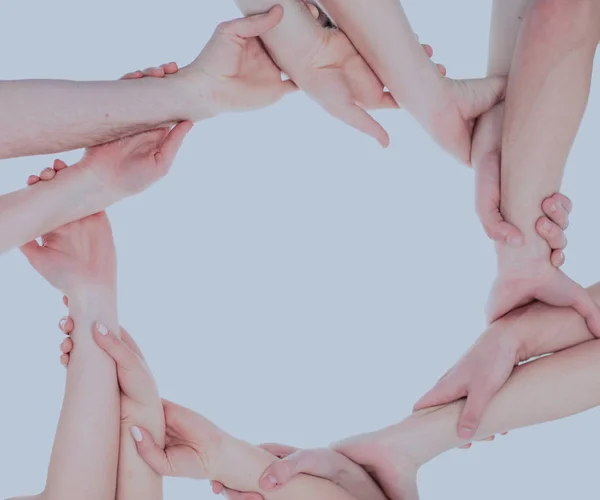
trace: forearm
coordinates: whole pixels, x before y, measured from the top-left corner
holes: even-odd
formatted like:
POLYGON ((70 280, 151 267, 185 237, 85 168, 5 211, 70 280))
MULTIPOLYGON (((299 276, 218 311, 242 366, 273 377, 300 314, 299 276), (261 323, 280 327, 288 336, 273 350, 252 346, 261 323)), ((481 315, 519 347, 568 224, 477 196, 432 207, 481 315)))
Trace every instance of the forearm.
POLYGON ((541 214, 541 201, 559 190, 566 162, 586 106, 589 93, 593 60, 600 26, 599 7, 595 0, 559 1, 535 0, 525 17, 510 73, 507 94, 503 135, 501 181, 501 209, 506 219, 517 226, 525 236, 526 248, 530 248, 536 256, 547 253, 547 244, 536 234, 535 223, 541 214))
POLYGON ((242 13, 246 16, 267 12, 276 5, 281 5, 284 10, 284 15, 282 20, 277 26, 261 37, 274 60, 282 70, 286 72, 294 81, 302 78, 298 71, 306 64, 306 58, 311 55, 307 48, 314 47, 322 35, 322 27, 312 16, 303 1, 299 0, 234 0, 242 13))
POLYGON ((323 6, 352 42, 400 105, 418 119, 427 115, 434 97, 439 90, 443 78, 439 72, 423 50, 410 25, 409 21, 399 0, 378 0, 371 2, 360 0, 320 0, 323 6))
POLYGON ((92 337, 93 324, 98 320, 114 332, 119 332, 115 291, 88 288, 69 298, 70 313, 76 326, 71 335, 76 346, 70 357, 64 400, 50 462, 46 489, 44 495, 45 500, 111 500, 115 499, 119 442, 119 392, 114 361, 96 345, 92 337))
POLYGON ((531 3, 531 0, 494 0, 492 10, 488 63, 488 76, 508 76, 516 45, 524 16, 528 7, 531 3))
MULTIPOLYGON (((149 467, 140 457, 130 434, 131 425, 121 425, 121 433, 116 500, 142 499, 147 500, 163 500, 163 478, 149 467)), ((148 419, 142 419, 138 422, 152 434, 158 446, 164 447, 165 425, 161 405, 159 404, 159 412, 148 419)))
MULTIPOLYGON (((594 340, 553 355, 517 367, 509 380, 488 406, 475 439, 481 439, 494 434, 563 418, 588 410, 600 404, 600 341, 594 340)), ((415 462, 420 465, 449 449, 465 444, 457 435, 456 430, 458 419, 464 405, 464 400, 449 405, 416 413, 392 429, 393 439, 402 439, 409 446, 415 462)))
POLYGON ((83 172, 78 167, 73 166, 58 173, 57 178, 51 182, 44 182, 15 192, 0 196, 0 254, 32 240, 65 224, 100 211, 113 203, 110 193, 101 190, 92 177, 83 172))
MULTIPOLYGON (((519 347, 518 359, 523 361, 546 354, 558 352, 591 340, 595 338, 590 332, 584 319, 577 312, 570 308, 562 308, 554 307, 541 303, 536 303, 528 308, 527 312, 511 327, 519 347)), ((588 288, 589 294, 596 303, 600 304, 600 282, 588 288)))
POLYGON ((187 119, 198 120, 202 116, 190 116, 193 109, 197 109, 199 103, 192 101, 191 89, 178 76, 168 76, 164 78, 152 78, 99 82, 82 82, 51 80, 0 81, 0 158, 6 158, 39 154, 54 153, 106 143, 119 138, 187 119))

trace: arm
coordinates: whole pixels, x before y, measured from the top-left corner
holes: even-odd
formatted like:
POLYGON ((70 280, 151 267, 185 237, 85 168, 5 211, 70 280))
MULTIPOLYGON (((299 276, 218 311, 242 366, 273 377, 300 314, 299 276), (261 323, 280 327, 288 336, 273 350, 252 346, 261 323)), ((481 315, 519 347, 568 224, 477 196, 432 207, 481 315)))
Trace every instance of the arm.
POLYGON ((111 500, 115 499, 119 437, 119 394, 114 361, 96 345, 91 335, 94 322, 98 320, 111 329, 118 326, 115 290, 91 287, 81 289, 74 295, 70 305, 71 313, 79 327, 74 330, 72 335, 78 347, 72 354, 66 382, 65 396, 51 457, 46 487, 43 495, 45 500, 79 500, 83 498, 91 500, 111 500))
MULTIPOLYGON (((485 414, 475 439, 482 439, 493 434, 564 418, 588 410, 600 404, 600 341, 594 340, 559 353, 519 366, 503 388, 491 402, 485 414)), ((456 434, 456 425, 465 401, 460 401, 447 406, 420 412, 408 418, 393 430, 402 434, 402 439, 407 439, 417 464, 423 464, 443 452, 465 444, 456 434)))
POLYGON ((532 0, 494 0, 492 10, 492 15, 487 72, 489 76, 507 76, 510 70, 523 18, 532 0))
POLYGON ((586 107, 589 93, 593 60, 600 33, 600 7, 595 0, 536 0, 527 13, 516 51, 508 85, 502 149, 501 191, 501 208, 506 219, 517 226, 524 234, 526 246, 534 253, 547 253, 547 246, 535 233, 535 222, 540 215, 541 200, 559 190, 565 164, 586 107))
POLYGON ((102 187, 95 178, 76 166, 61 171, 53 182, 37 184, 15 192, 0 196, 0 253, 5 252, 67 223, 97 212, 112 204, 116 199, 113 194, 102 187))
POLYGON ((425 118, 425 112, 430 109, 431 98, 441 91, 443 78, 421 48, 402 6, 398 0, 378 0, 374 2, 366 2, 359 0, 321 0, 321 3, 337 24, 349 37, 362 55, 391 92, 398 103, 420 121, 425 118))
POLYGON ((116 139, 184 120, 198 121, 210 116, 199 81, 203 77, 190 65, 182 75, 169 75, 164 78, 152 78, 99 82, 81 82, 52 80, 1 81, 0 89, 0 159, 39 154, 53 153, 102 144, 116 139))

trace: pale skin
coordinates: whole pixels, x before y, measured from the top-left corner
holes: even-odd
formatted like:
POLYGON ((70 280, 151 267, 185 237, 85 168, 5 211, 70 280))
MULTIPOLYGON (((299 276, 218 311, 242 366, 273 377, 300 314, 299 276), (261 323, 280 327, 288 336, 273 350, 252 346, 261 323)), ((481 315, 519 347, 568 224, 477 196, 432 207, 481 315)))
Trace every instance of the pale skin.
MULTIPOLYGON (((483 112, 491 108, 503 95, 505 81, 502 77, 484 80, 456 81, 445 78, 422 50, 399 4, 392 0, 383 0, 376 10, 358 1, 332 3, 322 2, 342 30, 323 28, 310 12, 305 3, 297 0, 283 0, 279 2, 285 9, 284 19, 277 29, 262 37, 274 59, 295 83, 332 115, 376 139, 385 147, 389 142, 389 135, 365 110, 402 106, 417 118, 442 146, 466 163, 470 161, 471 136, 473 120, 483 112), (402 54, 384 49, 390 46, 396 47, 402 54), (391 95, 384 91, 384 85, 390 89, 391 95)), ((271 0, 234 0, 245 15, 267 10, 276 3, 271 0)))
MULTIPOLYGON (((97 149, 91 147, 81 160, 59 174, 54 182, 38 184, 0 197, 0 254, 67 223, 98 212, 128 196, 137 194, 167 174, 186 135, 192 127, 191 121, 184 121, 171 128, 163 128, 136 135, 131 141, 115 141, 101 148, 111 148, 110 162, 107 155, 96 155, 97 149)), ((222 23, 194 63, 205 79, 202 87, 206 92, 205 104, 212 110, 211 116, 226 112, 256 109, 272 104, 296 88, 291 82, 282 80, 280 71, 262 47, 258 35, 269 31, 281 21, 283 12, 279 6, 268 13, 222 23)), ((142 82, 148 80, 165 80, 187 70, 177 71, 177 66, 173 62, 157 71, 145 72, 150 76, 167 76, 159 79, 138 79, 142 82)), ((141 71, 128 76, 140 76, 141 71)), ((134 85, 134 81, 121 82, 134 85)))
MULTIPOLYGON (((131 426, 129 440, 131 446, 136 446, 140 455, 157 474, 163 475, 215 480, 237 489, 257 489, 261 472, 278 458, 264 449, 246 443, 227 434, 202 416, 188 409, 167 401, 162 401, 166 423, 166 432, 161 441, 156 441, 154 435, 140 424, 131 426)), ((117 362, 119 381, 123 392, 137 399, 139 413, 143 414, 146 403, 152 408, 161 402, 157 395, 141 404, 142 398, 133 394, 154 394, 154 380, 137 346, 122 334, 121 338, 109 332, 105 337, 95 334, 96 342, 117 362)), ((309 498, 317 500, 351 500, 355 499, 346 490, 328 481, 316 477, 304 476, 290 483, 286 490, 264 494, 267 499, 298 500, 309 498)), ((384 496, 366 472, 357 471, 362 490, 369 494, 372 500, 385 500, 384 496)), ((61 362, 70 366, 72 353, 78 352, 77 340, 66 339, 61 346, 62 351, 61 362)), ((65 318, 60 327, 67 335, 75 325, 71 318, 65 318)), ((122 441, 127 436, 123 428, 122 441)))
MULTIPOLYGON (((600 405, 600 343, 591 333, 582 318, 570 308, 558 308, 536 303, 514 312, 492 325, 482 336, 477 348, 494 351, 497 355, 495 364, 488 367, 490 375, 502 373, 503 380, 490 400, 480 425, 473 439, 480 440, 487 436, 567 417, 600 405), (550 352, 557 353, 515 367, 519 361, 550 352)), ((463 446, 469 442, 456 434, 457 424, 468 400, 461 399, 465 394, 448 394, 449 404, 418 411, 399 423, 378 431, 350 438, 323 449, 298 451, 289 447, 277 445, 284 459, 277 462, 264 472, 260 487, 274 491, 285 491, 285 484, 299 473, 307 473, 335 480, 353 494, 357 500, 370 499, 356 489, 357 478, 355 470, 342 461, 337 454, 341 454, 368 470, 390 500, 418 500, 417 474, 420 467, 445 451, 463 446)), ((589 289, 591 295, 600 302, 600 282, 589 289)), ((262 497, 236 494, 230 492, 229 499, 234 500, 262 497)))
POLYGON ((541 220, 540 201, 559 188, 567 159, 587 104, 594 56, 600 36, 600 3, 596 0, 534 0, 526 12, 511 67, 507 93, 503 132, 501 163, 501 209, 506 221, 515 225, 523 235, 523 244, 517 248, 497 242, 498 276, 491 291, 487 311, 489 321, 494 321, 514 308, 536 299, 552 305, 573 307, 585 318, 592 332, 600 336, 600 309, 584 289, 551 264, 548 243, 538 236, 545 223, 541 220))
POLYGON ((147 70, 151 76, 167 76, 159 79, 139 79, 111 82, 80 82, 49 80, 0 81, 0 158, 5 158, 58 152, 101 144, 141 132, 170 126, 180 122, 196 122, 222 113, 243 111, 269 106, 297 88, 292 82, 282 80, 281 73, 255 38, 278 25, 283 13, 281 8, 275 8, 266 15, 256 17, 248 22, 242 21, 223 23, 219 26, 209 44, 193 62, 176 73, 165 71, 163 67, 147 70))

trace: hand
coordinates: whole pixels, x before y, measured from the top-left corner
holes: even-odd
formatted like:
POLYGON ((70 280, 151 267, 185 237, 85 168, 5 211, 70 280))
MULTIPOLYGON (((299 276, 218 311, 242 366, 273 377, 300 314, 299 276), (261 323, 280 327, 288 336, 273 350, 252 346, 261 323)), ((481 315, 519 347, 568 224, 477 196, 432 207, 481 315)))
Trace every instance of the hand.
POLYGON ((558 269, 553 266, 547 256, 531 256, 521 254, 521 250, 510 249, 498 243, 499 274, 492 287, 487 306, 488 321, 491 323, 516 308, 536 300, 558 307, 571 307, 575 310, 584 318, 591 333, 596 337, 600 337, 600 309, 585 289, 576 283, 558 269))
MULTIPOLYGON (((344 456, 328 448, 312 450, 302 450, 292 447, 276 444, 264 444, 260 446, 280 459, 268 468, 265 472, 259 483, 260 488, 267 491, 279 489, 290 481, 294 477, 299 474, 306 474, 323 478, 335 483, 349 492, 358 500, 387 500, 385 495, 365 470, 344 456)), ((243 493, 225 488, 223 484, 213 481, 211 483, 214 494, 223 494, 230 500, 263 500, 262 494, 254 493, 243 493)))
POLYGON ((198 86, 198 75, 203 76, 201 86, 213 102, 212 114, 246 111, 266 107, 280 100, 285 95, 298 89, 291 80, 282 80, 281 72, 266 51, 259 38, 279 24, 283 17, 283 9, 279 6, 274 6, 269 12, 221 23, 199 56, 188 66, 181 69, 181 76, 189 79, 191 85, 198 86))
POLYGON ((217 457, 224 434, 216 426, 200 415, 193 411, 165 400, 162 401, 166 425, 165 448, 158 447, 152 436, 146 429, 135 426, 131 428, 131 433, 141 457, 157 474, 164 476, 183 477, 199 479, 205 479, 210 476, 212 464, 211 457, 217 457))
MULTIPOLYGON (((135 341, 124 328, 120 328, 120 339, 102 325, 96 325, 93 332, 93 337, 97 344, 111 356, 116 363, 118 380, 121 391, 121 424, 129 428, 134 424, 143 421, 163 419, 163 414, 161 401, 156 383, 141 351, 135 341)), ((61 363, 67 368, 73 346, 73 341, 69 336, 61 345, 61 363)), ((69 317, 65 317, 58 323, 63 334, 70 335, 75 326, 73 320, 69 317)), ((68 300, 66 296, 62 299, 68 307, 68 300)))
MULTIPOLYGON (((35 240, 25 244, 20 249, 35 270, 45 278, 51 285, 67 294, 76 293, 85 287, 96 287, 111 290, 116 288, 116 256, 110 223, 104 211, 62 226, 42 236, 41 247, 35 240)), ((50 181, 68 166, 63 161, 55 160, 53 168, 45 169, 38 177, 32 176, 27 180, 30 185, 40 181, 50 181)))
MULTIPOLYGON (((167 174, 185 137, 194 125, 190 122, 181 122, 171 129, 163 128, 142 133, 88 149, 77 167, 89 172, 99 181, 100 189, 106 189, 115 200, 139 193, 167 174)), ((172 62, 156 68, 151 68, 126 74, 122 79, 137 79, 147 77, 161 78, 167 75, 173 75, 179 71, 176 63, 172 62)))
MULTIPOLYGON (((520 247, 523 243, 523 236, 517 227, 505 221, 500 211, 500 179, 502 136, 502 130, 504 107, 503 101, 481 116, 477 121, 473 136, 472 153, 471 157, 476 177, 476 210, 487 234, 492 240, 505 243, 514 248, 520 247)), ((562 251, 566 245, 566 240, 563 231, 568 225, 568 217, 572 207, 571 201, 566 197, 558 193, 543 201, 542 209, 546 217, 541 217, 536 226, 539 235, 546 240, 552 249, 551 262, 556 267, 560 267, 564 262, 564 255, 562 251)))

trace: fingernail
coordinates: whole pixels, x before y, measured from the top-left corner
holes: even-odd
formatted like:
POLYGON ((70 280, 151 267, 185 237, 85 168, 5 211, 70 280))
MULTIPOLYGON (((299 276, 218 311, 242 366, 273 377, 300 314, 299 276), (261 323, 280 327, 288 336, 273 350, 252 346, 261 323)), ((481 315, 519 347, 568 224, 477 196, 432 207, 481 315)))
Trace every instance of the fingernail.
POLYGON ((469 427, 464 426, 460 428, 461 433, 463 437, 470 437, 473 431, 473 429, 469 427))
POLYGON ((98 322, 96 325, 97 330, 101 335, 105 336, 108 334, 108 330, 106 326, 101 323, 98 322))
POLYGON ((133 426, 131 429, 131 434, 133 438, 136 442, 141 443, 143 440, 143 436, 141 431, 137 426, 133 426))
POLYGON ((62 353, 62 348, 64 341, 62 341, 59 345, 59 349, 62 353))
POLYGON ((59 323, 59 328, 60 326, 61 330, 64 330, 65 326, 67 322, 67 318, 62 318, 59 323))
POLYGON ((552 225, 549 221, 545 221, 542 226, 542 230, 545 232, 550 232, 551 228, 552 230, 552 225))
POLYGON ((557 207, 556 203, 552 203, 551 208, 550 206, 550 211, 553 213, 557 211, 557 207))
POLYGON ((269 486, 268 484, 267 489, 270 489, 276 487, 278 483, 277 479, 273 475, 269 474, 270 475, 265 476, 265 479, 269 482, 269 486))

